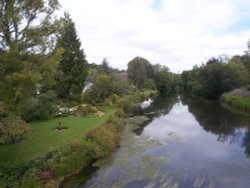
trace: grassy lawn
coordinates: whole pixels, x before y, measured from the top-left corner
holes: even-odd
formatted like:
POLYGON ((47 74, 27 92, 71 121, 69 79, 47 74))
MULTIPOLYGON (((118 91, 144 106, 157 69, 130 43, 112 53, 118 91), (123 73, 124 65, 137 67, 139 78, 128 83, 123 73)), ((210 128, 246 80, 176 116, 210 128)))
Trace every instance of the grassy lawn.
POLYGON ((60 147, 62 147, 78 140, 82 138, 84 134, 90 129, 95 127, 100 124, 106 121, 109 115, 114 112, 116 107, 106 107, 104 110, 105 115, 102 117, 88 117, 84 118, 80 117, 65 117, 57 118, 50 120, 46 122, 36 122, 32 123, 33 131, 32 136, 27 140, 25 140, 17 144, 11 145, 0 146, 0 163, 7 162, 13 163, 14 162, 19 163, 30 160, 43 155, 50 151, 54 150, 60 147), (61 122, 62 126, 66 126, 69 128, 64 131, 56 131, 52 130, 58 125, 58 122, 61 122))

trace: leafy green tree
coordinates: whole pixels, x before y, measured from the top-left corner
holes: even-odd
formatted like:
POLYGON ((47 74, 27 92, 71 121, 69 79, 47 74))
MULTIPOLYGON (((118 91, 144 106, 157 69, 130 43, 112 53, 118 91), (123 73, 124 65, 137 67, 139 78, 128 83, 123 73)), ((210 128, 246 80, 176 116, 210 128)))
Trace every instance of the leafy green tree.
POLYGON ((153 67, 148 60, 145 59, 141 57, 137 57, 133 59, 128 63, 128 70, 127 68, 128 77, 129 81, 137 87, 137 88, 141 89, 144 87, 146 79, 153 79, 154 75, 154 71, 153 67))
POLYGON ((96 103, 99 103, 104 102, 105 99, 110 97, 115 94, 121 96, 127 93, 128 89, 127 83, 122 81, 121 81, 114 76, 112 75, 98 75, 96 78, 95 82, 92 89, 87 95, 90 97, 90 101, 92 101, 96 103))
POLYGON ((19 111, 21 105, 24 105, 28 98, 36 94, 38 87, 42 91, 48 90, 54 83, 54 76, 56 75, 58 62, 60 55, 60 50, 54 50, 55 43, 53 39, 55 38, 57 29, 57 21, 54 16, 54 13, 59 7, 57 0, 38 0, 34 1, 26 0, 21 1, 17 0, 4 0, 0 2, 0 72, 0 91, 1 97, 8 109, 15 111, 19 111))
POLYGON ((59 50, 53 54, 46 56, 35 54, 31 54, 25 57, 17 52, 13 52, 13 51, 6 53, 0 57, 0 60, 4 60, 0 69, 0 83, 1 87, 0 91, 1 97, 7 108, 12 111, 19 112, 21 106, 25 106, 25 104, 29 99, 31 97, 35 96, 37 91, 41 92, 45 92, 53 86, 55 82, 55 77, 57 74, 57 67, 59 62, 60 56, 59 50))
POLYGON ((247 81, 249 85, 250 83, 250 56, 249 52, 246 52, 244 55, 240 56, 238 55, 234 56, 230 59, 230 63, 233 63, 242 64, 248 72, 248 76, 247 77, 248 81, 247 81))
POLYGON ((237 88, 244 86, 247 83, 248 73, 243 64, 238 62, 233 62, 225 63, 220 61, 220 59, 212 58, 206 64, 200 67, 196 67, 192 70, 183 72, 181 76, 184 89, 190 93, 201 96, 207 98, 217 98, 223 93, 231 90, 237 88))
POLYGON ((67 98, 72 94, 79 95, 83 88, 85 79, 87 72, 87 62, 83 51, 81 48, 81 44, 80 40, 77 35, 74 23, 68 14, 66 13, 63 20, 63 24, 60 30, 60 35, 57 41, 57 48, 61 48, 64 49, 61 60, 59 66, 60 75, 57 80, 57 84, 56 88, 59 96, 67 98))
POLYGON ((179 79, 177 75, 173 73, 172 74, 166 66, 155 65, 154 67, 155 73, 155 84, 157 89, 160 93, 164 95, 168 95, 173 94, 177 92, 179 88, 179 79))
POLYGON ((58 0, 34 0, 36 1, 28 0, 1 0, 0 3, 0 49, 6 51, 10 51, 13 49, 15 49, 22 54, 25 53, 48 54, 49 50, 53 44, 53 40, 50 39, 55 36, 56 26, 56 21, 53 15, 55 11, 59 8, 58 0))

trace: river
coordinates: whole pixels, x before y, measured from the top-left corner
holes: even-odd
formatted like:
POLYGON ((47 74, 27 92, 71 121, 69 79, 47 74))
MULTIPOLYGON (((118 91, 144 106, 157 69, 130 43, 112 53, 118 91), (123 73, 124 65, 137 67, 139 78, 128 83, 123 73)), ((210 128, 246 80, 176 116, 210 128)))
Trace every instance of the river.
POLYGON ((123 134, 120 147, 114 155, 86 181, 76 181, 71 183, 69 187, 80 188, 90 188, 94 187, 99 188, 140 188, 144 187, 149 188, 235 188, 249 188, 250 184, 250 117, 243 115, 233 113, 222 107, 218 101, 214 101, 175 96, 176 97, 158 98, 142 112, 149 115, 150 119, 143 127, 135 131, 131 131, 131 127, 127 126, 123 134))

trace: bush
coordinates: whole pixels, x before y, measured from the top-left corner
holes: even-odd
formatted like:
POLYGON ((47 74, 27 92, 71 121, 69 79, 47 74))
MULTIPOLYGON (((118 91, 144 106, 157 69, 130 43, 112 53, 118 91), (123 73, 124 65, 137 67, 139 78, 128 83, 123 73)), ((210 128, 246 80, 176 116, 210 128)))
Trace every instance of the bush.
POLYGON ((25 138, 30 131, 32 130, 29 124, 28 124, 20 118, 16 116, 12 115, 10 115, 0 121, 0 144, 13 144, 18 142, 25 138))
POLYGON ((54 177, 58 178, 68 176, 66 175, 78 173, 82 170, 82 168, 87 166, 88 162, 86 159, 86 158, 82 152, 72 151, 70 154, 65 157, 64 161, 53 165, 52 169, 52 173, 54 177))
POLYGON ((0 187, 18 187, 18 179, 20 178, 21 174, 18 169, 16 165, 11 164, 7 163, 1 163, 0 166, 0 187))
POLYGON ((92 106, 91 104, 85 104, 83 105, 79 105, 75 113, 77 114, 75 115, 82 116, 86 116, 97 112, 97 108, 92 106))
POLYGON ((110 153, 114 151, 116 147, 118 140, 118 136, 112 130, 110 126, 106 125, 101 125, 103 126, 99 126, 91 130, 86 134, 85 139, 87 141, 93 144, 95 144, 96 152, 96 156, 93 157, 96 159, 102 159, 108 157, 110 153))
POLYGON ((58 117, 66 117, 70 115, 71 113, 67 107, 63 107, 57 106, 57 110, 56 115, 58 117))
POLYGON ((132 108, 132 104, 131 100, 130 100, 127 98, 123 98, 122 100, 121 98, 119 105, 118 106, 123 109, 123 110, 127 115, 130 111, 131 113, 132 108))
POLYGON ((121 97, 116 94, 114 94, 110 97, 113 104, 118 104, 121 98, 121 97))
POLYGON ((55 96, 52 92, 48 92, 48 93, 40 95, 39 97, 30 99, 28 103, 23 107, 21 111, 21 115, 23 119, 29 122, 33 121, 37 121, 46 120, 53 118, 55 116, 57 109, 57 108, 55 104, 55 96))
POLYGON ((40 178, 39 179, 37 169, 30 169, 27 171, 26 172, 24 176, 22 176, 22 181, 20 187, 21 188, 35 188, 42 187, 41 184, 42 186, 40 178))
POLYGON ((91 99, 90 93, 86 92, 82 94, 81 97, 81 103, 89 104, 93 104, 92 101, 92 97, 91 99))
POLYGON ((125 118, 126 116, 126 114, 122 108, 118 108, 116 112, 115 111, 115 116, 119 117, 120 118, 125 118))
POLYGON ((113 114, 109 116, 106 122, 109 124, 115 124, 117 121, 115 115, 114 116, 113 114))

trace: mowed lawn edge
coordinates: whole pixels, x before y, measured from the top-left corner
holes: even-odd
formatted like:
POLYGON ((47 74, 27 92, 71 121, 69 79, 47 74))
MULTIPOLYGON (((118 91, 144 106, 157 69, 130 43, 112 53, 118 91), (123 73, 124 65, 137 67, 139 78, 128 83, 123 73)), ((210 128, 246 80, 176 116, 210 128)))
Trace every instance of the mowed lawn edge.
POLYGON ((75 116, 55 118, 51 120, 44 122, 35 122, 31 123, 32 125, 33 131, 27 140, 22 141, 19 143, 12 145, 6 145, 0 146, 0 163, 20 163, 31 160, 44 155, 49 152, 68 145, 82 139, 85 133, 89 130, 105 122, 111 114, 115 112, 116 106, 109 106, 104 108, 104 116, 100 117, 95 116, 91 117, 75 117, 75 116), (69 128, 65 129, 67 130, 59 131, 52 130, 57 126, 60 121, 61 125, 69 128))

